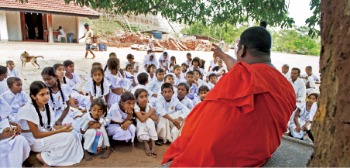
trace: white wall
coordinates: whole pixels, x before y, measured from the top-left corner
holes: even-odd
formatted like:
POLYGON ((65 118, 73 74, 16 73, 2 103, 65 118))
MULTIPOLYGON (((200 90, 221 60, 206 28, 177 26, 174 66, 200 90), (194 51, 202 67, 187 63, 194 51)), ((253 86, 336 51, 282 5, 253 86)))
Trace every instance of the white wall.
POLYGON ((20 12, 6 12, 7 26, 7 28, 9 36, 9 40, 12 41, 22 41, 21 25, 20 20, 20 12))
POLYGON ((7 42, 8 40, 8 33, 7 28, 6 15, 5 11, 0 11, 0 41, 3 42, 7 42))
POLYGON ((59 26, 63 26, 62 27, 66 34, 70 33, 74 33, 74 35, 73 39, 77 39, 77 30, 76 17, 74 16, 56 15, 52 15, 52 26, 54 31, 56 31, 57 30, 59 26))

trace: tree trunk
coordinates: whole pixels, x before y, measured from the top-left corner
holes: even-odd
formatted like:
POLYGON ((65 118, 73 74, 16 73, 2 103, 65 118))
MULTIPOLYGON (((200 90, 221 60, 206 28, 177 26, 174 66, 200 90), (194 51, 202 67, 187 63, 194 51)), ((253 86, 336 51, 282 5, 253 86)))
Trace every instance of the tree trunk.
POLYGON ((321 94, 319 98, 318 105, 319 107, 314 120, 312 131, 314 133, 315 141, 315 151, 309 163, 309 166, 315 166, 319 167, 350 166, 350 92, 350 20, 350 4, 349 0, 321 0, 321 43, 322 45, 320 63, 320 69, 322 82, 321 87, 321 94))

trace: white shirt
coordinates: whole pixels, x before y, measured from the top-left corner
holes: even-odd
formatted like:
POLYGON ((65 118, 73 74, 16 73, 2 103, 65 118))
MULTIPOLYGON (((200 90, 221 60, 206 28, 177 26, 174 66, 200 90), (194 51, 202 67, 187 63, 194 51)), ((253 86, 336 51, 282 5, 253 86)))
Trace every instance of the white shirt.
POLYGON ((286 74, 282 73, 284 77, 288 80, 291 80, 291 74, 289 70, 286 74))
POLYGON ((183 118, 184 119, 186 118, 190 111, 187 107, 178 100, 178 98, 173 95, 173 96, 169 102, 166 101, 163 96, 161 96, 157 99, 156 108, 156 112, 159 116, 163 116, 167 114, 171 114, 175 112, 180 111, 180 112, 179 116, 183 118))
POLYGON ((66 76, 65 77, 67 83, 72 90, 76 90, 80 88, 81 83, 82 83, 80 78, 79 75, 78 75, 74 73, 72 73, 72 79, 71 79, 66 76))
POLYGON ((1 99, 2 98, 10 105, 12 109, 11 111, 12 115, 16 115, 20 107, 24 106, 27 102, 28 104, 28 98, 25 92, 23 91, 19 93, 15 94, 11 91, 9 90, 0 95, 1 99))
POLYGON ((20 78, 20 76, 18 70, 14 69, 13 70, 7 69, 8 71, 7 70, 8 74, 8 77, 16 77, 20 78))
POLYGON ((141 84, 136 85, 133 89, 132 87, 131 93, 134 95, 136 90, 138 89, 142 89, 140 88, 145 89, 146 89, 146 86, 141 84))
POLYGON ((299 78, 297 78, 297 80, 293 82, 291 79, 290 82, 292 85, 294 89, 296 96, 297 107, 301 107, 302 104, 305 103, 306 95, 306 87, 304 82, 299 78))
POLYGON ((193 101, 186 96, 185 96, 183 100, 179 101, 186 106, 189 110, 192 110, 194 106, 193 101))
POLYGON ((108 81, 106 80, 104 80, 103 85, 103 95, 102 92, 102 85, 98 86, 94 86, 93 81, 88 81, 84 86, 84 92, 88 93, 94 98, 92 99, 100 98, 104 98, 104 96, 105 96, 109 93, 109 89, 110 85, 108 81), (96 87, 96 92, 95 90, 96 87))
POLYGON ((1 81, 0 82, 0 95, 6 91, 9 90, 7 83, 7 78, 1 81))
POLYGON ((107 115, 108 121, 112 121, 121 123, 126 119, 127 115, 126 113, 121 110, 118 103, 115 104, 114 103, 108 111, 108 114, 107 115))

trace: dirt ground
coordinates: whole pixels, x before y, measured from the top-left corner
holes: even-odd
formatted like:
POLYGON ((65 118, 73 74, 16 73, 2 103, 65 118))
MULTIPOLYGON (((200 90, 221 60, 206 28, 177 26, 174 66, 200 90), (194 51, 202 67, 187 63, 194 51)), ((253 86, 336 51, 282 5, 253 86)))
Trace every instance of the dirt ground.
MULTIPOLYGON (((69 59, 75 62, 75 71, 82 79, 83 83, 85 82, 84 78, 89 75, 92 62, 101 62, 103 66, 106 64, 109 52, 116 52, 118 57, 121 61, 122 67, 125 65, 127 53, 131 53, 135 55, 135 61, 139 62, 142 65, 146 51, 137 51, 126 48, 120 48, 108 47, 108 52, 96 52, 96 58, 91 60, 91 54, 89 59, 84 59, 84 45, 78 44, 51 44, 43 43, 21 42, 12 42, 8 43, 0 43, 0 65, 5 65, 6 60, 13 60, 16 65, 16 69, 18 69, 23 80, 23 90, 28 92, 29 84, 36 80, 42 81, 40 73, 44 67, 52 66, 56 63, 62 63, 64 60, 69 59), (45 57, 44 59, 38 58, 38 62, 41 66, 40 70, 28 63, 25 68, 21 69, 20 54, 25 51, 32 55, 41 55, 45 57)), ((72 166, 77 167, 155 167, 160 165, 162 158, 168 146, 169 145, 157 146, 156 150, 159 157, 154 157, 146 156, 143 149, 143 143, 136 143, 134 148, 125 144, 117 145, 114 151, 108 159, 104 160, 100 159, 97 157, 92 161, 86 161, 82 160, 79 164, 72 166)), ((279 71, 282 65, 287 63, 292 67, 299 67, 304 72, 305 66, 309 65, 313 66, 314 72, 318 75, 319 65, 319 57, 278 53, 272 53, 272 62, 279 71)), ((207 70, 212 59, 212 52, 207 52, 191 51, 193 57, 197 56, 206 61, 206 70, 207 70)), ((170 56, 176 56, 178 65, 185 61, 187 51, 168 51, 170 56)), ((37 161, 35 161, 35 153, 30 158, 37 163, 33 166, 40 166, 37 161)), ((228 55, 234 55, 232 51, 229 51, 228 55)), ((155 55, 159 58, 160 54, 155 55)))

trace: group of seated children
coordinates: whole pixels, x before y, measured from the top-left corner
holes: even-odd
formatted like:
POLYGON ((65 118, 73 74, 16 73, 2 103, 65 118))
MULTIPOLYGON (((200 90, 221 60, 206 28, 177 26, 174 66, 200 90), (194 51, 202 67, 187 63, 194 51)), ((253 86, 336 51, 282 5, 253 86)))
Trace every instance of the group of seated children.
POLYGON ((205 75, 202 62, 198 57, 192 59, 190 53, 187 54, 187 61, 180 65, 176 64, 176 57, 168 59, 168 55, 165 51, 157 63, 155 56, 151 50, 145 57, 144 71, 139 71, 139 66, 130 53, 127 57, 128 61, 125 69, 121 68, 121 64, 115 53, 111 53, 104 70, 101 63, 93 62, 91 69, 91 73, 84 78, 87 82, 83 83, 79 75, 74 72, 74 63, 68 60, 43 69, 41 73, 42 81, 35 81, 31 83, 28 94, 22 90, 22 80, 15 71, 12 61, 8 61, 7 67, 0 65, 0 145, 1 149, 0 160, 4 167, 21 167, 23 161, 27 159, 30 151, 37 152, 37 158, 46 166, 67 166, 79 163, 81 159, 92 160, 95 153, 99 155, 102 160, 108 158, 112 151, 110 140, 124 141, 134 143, 134 139, 144 143, 146 155, 151 156, 157 155, 155 146, 175 141, 187 117, 194 106, 204 100, 206 96, 223 74, 227 72, 221 60, 215 57, 211 64, 212 69, 205 75))

